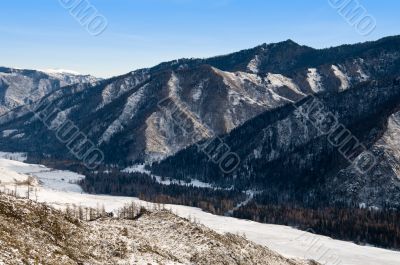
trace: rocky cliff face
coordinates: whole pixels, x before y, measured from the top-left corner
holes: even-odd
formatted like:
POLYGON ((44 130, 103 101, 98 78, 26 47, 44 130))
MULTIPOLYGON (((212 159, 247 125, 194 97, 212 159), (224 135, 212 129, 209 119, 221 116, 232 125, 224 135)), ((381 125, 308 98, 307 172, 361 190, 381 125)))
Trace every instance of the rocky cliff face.
MULTIPOLYGON (((185 59, 164 63, 152 68, 139 70, 101 82, 95 86, 78 84, 70 87, 68 91, 61 89, 51 93, 29 107, 42 112, 47 106, 55 112, 49 119, 52 128, 56 129, 67 120, 71 121, 103 151, 108 163, 127 163, 159 160, 172 155, 199 141, 230 132, 247 121, 261 114, 301 100, 310 94, 343 92, 360 83, 398 73, 400 53, 398 49, 400 42, 400 37, 392 37, 373 42, 319 50, 299 45, 290 40, 274 44, 265 44, 255 48, 228 55, 205 59, 185 59), (199 131, 195 136, 186 133, 160 102, 167 103, 179 112, 186 125, 199 131)), ((0 129, 3 133, 0 143, 0 148, 16 151, 24 151, 54 157, 72 158, 68 151, 54 136, 54 131, 43 125, 25 106, 16 109, 0 118, 0 129)))

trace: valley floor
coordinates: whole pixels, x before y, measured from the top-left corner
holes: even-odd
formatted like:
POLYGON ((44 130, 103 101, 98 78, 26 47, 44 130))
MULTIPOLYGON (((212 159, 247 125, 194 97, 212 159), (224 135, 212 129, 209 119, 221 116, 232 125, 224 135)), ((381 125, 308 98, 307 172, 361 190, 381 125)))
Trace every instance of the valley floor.
MULTIPOLYGON (((228 217, 218 216, 206 213, 199 209, 185 206, 173 205, 165 205, 164 207, 181 217, 189 218, 219 233, 229 233, 243 235, 248 239, 256 243, 267 247, 290 258, 305 259, 312 259, 324 264, 341 265, 374 265, 378 264, 395 265, 400 264, 400 252, 393 251, 367 246, 361 246, 348 242, 336 240, 326 237, 304 232, 290 227, 275 225, 264 224, 228 217)), ((37 180, 37 184, 33 181, 29 194, 30 198, 39 202, 44 202, 59 209, 63 209, 70 205, 98 208, 104 206, 106 211, 113 212, 131 202, 149 207, 158 207, 150 203, 135 198, 85 194, 74 182, 84 177, 68 171, 52 171, 44 166, 27 164, 22 162, 5 159, 0 159, 0 190, 16 191, 21 196, 27 196, 28 185, 15 185, 16 181, 22 182, 30 176, 37 180), (12 179, 6 177, 13 173, 12 179)))

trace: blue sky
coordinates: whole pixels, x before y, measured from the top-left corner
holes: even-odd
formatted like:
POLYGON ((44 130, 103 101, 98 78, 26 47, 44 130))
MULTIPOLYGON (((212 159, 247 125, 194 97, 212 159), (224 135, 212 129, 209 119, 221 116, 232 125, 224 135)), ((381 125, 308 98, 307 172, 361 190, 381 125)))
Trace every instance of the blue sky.
POLYGON ((32 69, 58 68, 75 70, 82 73, 105 77, 122 74, 138 68, 152 66, 164 61, 185 57, 206 57, 233 52, 265 43, 282 41, 290 38, 299 43, 318 48, 333 46, 344 43, 352 43, 378 39, 385 36, 399 34, 400 24, 400 0, 358 0, 375 19, 377 23, 376 29, 369 36, 362 36, 337 13, 327 0, 87 0, 108 20, 108 26, 104 32, 98 36, 91 36, 60 3, 59 0, 6 0, 1 2, 0 15, 0 65, 32 69))

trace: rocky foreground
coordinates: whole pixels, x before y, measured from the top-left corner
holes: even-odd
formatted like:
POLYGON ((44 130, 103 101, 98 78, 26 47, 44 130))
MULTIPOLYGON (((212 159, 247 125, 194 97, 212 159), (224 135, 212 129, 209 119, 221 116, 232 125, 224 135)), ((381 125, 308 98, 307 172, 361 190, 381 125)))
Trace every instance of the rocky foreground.
POLYGON ((221 235, 203 226, 179 217, 166 210, 142 211, 131 220, 107 217, 103 217, 93 221, 83 221, 73 217, 69 214, 54 209, 45 205, 0 194, 0 264, 125 264, 245 264, 294 265, 317 264, 312 262, 298 261, 285 258, 266 248, 248 241, 244 238, 233 234, 221 235))

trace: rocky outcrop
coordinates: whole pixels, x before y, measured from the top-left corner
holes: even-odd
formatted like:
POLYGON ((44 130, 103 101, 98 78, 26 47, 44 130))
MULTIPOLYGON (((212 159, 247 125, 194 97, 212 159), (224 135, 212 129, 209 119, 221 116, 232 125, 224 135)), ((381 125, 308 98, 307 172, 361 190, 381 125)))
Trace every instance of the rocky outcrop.
POLYGON ((0 262, 4 264, 95 264, 227 264, 305 265, 317 263, 287 259, 266 248, 255 244, 240 236, 229 234, 224 235, 219 234, 205 227, 176 216, 170 212, 165 210, 144 211, 133 220, 129 220, 105 217, 89 222, 78 220, 69 213, 64 213, 44 205, 3 195, 0 195, 0 262))

